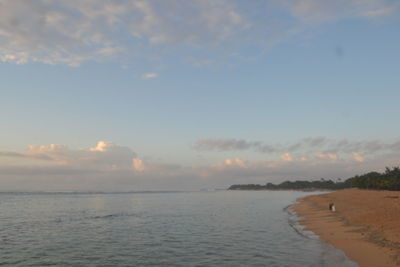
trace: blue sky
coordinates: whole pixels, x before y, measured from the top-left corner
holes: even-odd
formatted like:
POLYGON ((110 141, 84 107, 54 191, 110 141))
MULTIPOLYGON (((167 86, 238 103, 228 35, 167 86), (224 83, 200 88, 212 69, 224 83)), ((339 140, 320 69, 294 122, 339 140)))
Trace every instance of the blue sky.
POLYGON ((347 178, 353 175, 397 165, 400 154, 399 118, 400 46, 399 24, 400 6, 396 1, 382 0, 349 1, 293 0, 222 1, 140 0, 110 1, 21 1, 1 0, 0 5, 0 72, 1 80, 0 117, 2 124, 0 148, 0 184, 4 190, 101 190, 195 189, 225 187, 233 183, 278 182, 287 179, 347 178))

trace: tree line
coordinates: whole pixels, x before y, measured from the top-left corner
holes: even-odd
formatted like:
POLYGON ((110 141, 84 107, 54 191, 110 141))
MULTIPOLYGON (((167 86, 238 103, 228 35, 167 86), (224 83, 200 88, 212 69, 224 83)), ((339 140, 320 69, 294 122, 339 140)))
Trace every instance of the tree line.
POLYGON ((335 190, 349 188, 371 189, 386 190, 400 190, 400 167, 388 168, 387 166, 386 169, 383 173, 375 172, 371 172, 361 175, 354 176, 343 181, 339 178, 338 181, 327 180, 323 179, 311 181, 304 181, 300 180, 294 181, 285 181, 279 184, 268 183, 264 185, 256 184, 239 184, 230 186, 228 190, 269 190, 292 189, 298 190, 313 189, 322 189, 335 190))

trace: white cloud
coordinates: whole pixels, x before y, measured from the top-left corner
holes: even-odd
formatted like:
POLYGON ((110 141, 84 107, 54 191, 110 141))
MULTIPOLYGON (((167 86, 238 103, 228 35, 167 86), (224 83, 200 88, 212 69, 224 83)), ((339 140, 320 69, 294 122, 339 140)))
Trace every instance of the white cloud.
POLYGON ((300 161, 304 162, 309 161, 309 158, 305 156, 301 156, 300 159, 300 161))
POLYGON ((57 144, 43 145, 34 145, 34 144, 28 146, 28 154, 39 154, 44 153, 42 154, 49 153, 61 153, 66 151, 69 149, 64 145, 57 144))
POLYGON ((360 162, 364 162, 364 158, 362 157, 360 153, 356 152, 353 152, 352 154, 354 158, 355 161, 360 162))
POLYGON ((133 166, 136 171, 143 172, 145 170, 144 165, 142 160, 137 158, 135 158, 131 161, 133 161, 133 166))
POLYGON ((228 158, 219 163, 213 164, 205 168, 203 167, 201 168, 203 172, 203 175, 200 176, 207 176, 210 170, 209 168, 222 171, 230 169, 228 170, 247 168, 248 166, 246 162, 246 161, 240 158, 228 158), (207 173, 207 175, 204 174, 207 173))
POLYGON ((146 73, 145 75, 144 73, 142 77, 145 79, 150 79, 158 77, 158 74, 156 73, 146 73))
POLYGON ((121 170, 130 169, 132 165, 132 159, 136 158, 136 154, 130 148, 117 145, 111 142, 99 141, 96 147, 94 147, 87 149, 74 150, 68 148, 68 146, 58 144, 42 145, 29 145, 27 152, 23 153, 13 152, 14 153, 7 152, 9 153, 1 152, 0 156, 23 158, 35 160, 47 160, 41 164, 54 165, 61 165, 74 168, 78 167, 93 170, 121 170))
POLYGON ((91 148, 88 150, 93 151, 98 151, 103 152, 109 150, 111 148, 112 148, 116 146, 111 142, 108 143, 104 141, 99 141, 96 147, 91 148))
POLYGON ((234 158, 230 159, 226 159, 224 162, 224 165, 227 166, 233 166, 238 167, 245 168, 246 166, 245 162, 242 159, 238 158, 234 158))
MULTIPOLYGON (((47 64, 66 64, 74 67, 86 61, 95 61, 116 60, 127 61, 142 57, 149 58, 162 54, 165 49, 160 48, 168 47, 175 52, 177 47, 205 48, 204 57, 209 58, 207 51, 213 51, 211 60, 215 60, 217 54, 238 55, 239 48, 247 45, 258 46, 261 51, 308 29, 325 22, 355 17, 372 19, 386 16, 398 12, 400 6, 389 0, 370 0, 366 1, 354 0, 266 0, 262 3, 258 1, 222 0, 169 0, 165 1, 153 0, 123 0, 119 1, 97 0, 82 0, 78 1, 64 0, 0 0, 0 61, 21 64, 32 62, 41 62, 47 64), (232 50, 228 52, 226 43, 232 50)), ((194 55, 189 52, 181 58, 194 55)))
POLYGON ((338 158, 337 154, 335 153, 326 153, 320 152, 316 154, 316 158, 326 160, 336 161, 338 158))
POLYGON ((291 153, 283 153, 285 154, 281 155, 281 157, 284 161, 288 161, 289 162, 293 161, 293 157, 289 154, 291 153))

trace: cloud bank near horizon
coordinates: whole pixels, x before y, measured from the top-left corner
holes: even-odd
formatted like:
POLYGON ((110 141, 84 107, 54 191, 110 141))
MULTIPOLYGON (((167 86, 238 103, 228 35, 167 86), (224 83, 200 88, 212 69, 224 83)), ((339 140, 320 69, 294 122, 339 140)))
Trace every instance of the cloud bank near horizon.
POLYGON ((0 61, 20 64, 35 62, 76 66, 88 61, 119 61, 125 63, 144 57, 149 58, 162 57, 164 53, 176 53, 175 49, 182 50, 188 49, 192 52, 181 56, 196 65, 201 65, 210 60, 193 56, 193 51, 202 51, 214 55, 223 54, 223 58, 238 56, 240 48, 250 45, 257 46, 260 52, 265 50, 295 35, 306 32, 326 23, 353 18, 373 20, 390 16, 399 12, 399 3, 391 0, 371 0, 367 1, 349 0, 285 0, 281 1, 271 0, 248 2, 233 0, 195 0, 191 1, 177 0, 162 1, 158 0, 120 0, 116 1, 98 0, 71 1, 67 0, 0 0, 0 61))
MULTIPOLYGON (((99 141, 96 146, 82 149, 72 149, 65 145, 56 144, 44 145, 30 145, 26 152, 20 152, 0 151, 0 184, 4 190, 10 189, 31 190, 39 189, 64 190, 116 190, 187 189, 193 190, 203 188, 226 187, 234 183, 255 183, 278 182, 295 179, 344 178, 370 171, 381 170, 387 166, 397 166, 400 153, 398 143, 388 144, 376 141, 364 142, 346 142, 348 146, 368 149, 350 152, 346 157, 334 152, 326 152, 319 150, 328 144, 339 143, 326 138, 306 138, 296 143, 278 147, 274 152, 277 156, 258 160, 251 160, 241 157, 231 157, 223 158, 219 161, 209 164, 198 162, 190 166, 186 166, 179 163, 145 160, 128 147, 118 145, 112 142, 99 141), (296 152, 301 148, 314 149, 310 155, 301 155, 296 152), (365 154, 361 151, 368 150, 371 154, 365 154), (293 148, 285 152, 284 148, 293 148)), ((242 140, 237 143, 225 140, 222 144, 223 149, 253 149, 254 144, 262 146, 262 142, 249 142, 242 140), (245 146, 252 143, 253 146, 245 146)), ((211 142, 214 147, 221 148, 218 142, 211 142)))

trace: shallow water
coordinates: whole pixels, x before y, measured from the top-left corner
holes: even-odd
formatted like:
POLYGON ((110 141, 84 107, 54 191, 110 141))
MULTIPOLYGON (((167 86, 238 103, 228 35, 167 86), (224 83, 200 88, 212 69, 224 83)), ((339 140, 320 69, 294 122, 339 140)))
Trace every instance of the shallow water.
POLYGON ((0 265, 21 266, 148 266, 357 266, 345 257, 343 253, 322 242, 313 234, 304 230, 296 223, 297 217, 286 208, 298 198, 310 193, 284 191, 280 192, 262 191, 218 191, 214 192, 177 192, 109 194, 23 193, 0 193, 0 265))

